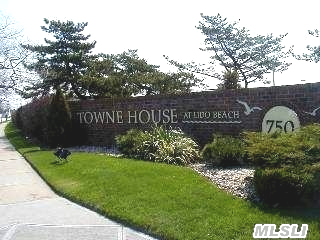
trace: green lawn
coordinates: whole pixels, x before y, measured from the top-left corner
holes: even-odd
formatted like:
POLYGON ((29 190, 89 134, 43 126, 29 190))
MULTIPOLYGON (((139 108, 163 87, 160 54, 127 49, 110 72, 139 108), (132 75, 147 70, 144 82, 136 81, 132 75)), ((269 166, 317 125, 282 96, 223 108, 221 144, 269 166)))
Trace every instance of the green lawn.
POLYGON ((107 156, 102 154, 74 153, 70 156, 70 160, 67 164, 59 165, 53 163, 55 159, 52 151, 41 150, 36 146, 30 144, 23 140, 11 123, 6 126, 6 133, 10 140, 24 155, 39 172, 48 183, 59 193, 73 200, 91 208, 115 220, 137 228, 160 238, 167 239, 197 239, 201 240, 210 239, 252 239, 254 225, 258 223, 271 223, 279 225, 285 223, 309 224, 308 239, 320 239, 320 209, 294 209, 288 210, 270 209, 250 203, 219 190, 216 186, 187 167, 181 167, 107 156))

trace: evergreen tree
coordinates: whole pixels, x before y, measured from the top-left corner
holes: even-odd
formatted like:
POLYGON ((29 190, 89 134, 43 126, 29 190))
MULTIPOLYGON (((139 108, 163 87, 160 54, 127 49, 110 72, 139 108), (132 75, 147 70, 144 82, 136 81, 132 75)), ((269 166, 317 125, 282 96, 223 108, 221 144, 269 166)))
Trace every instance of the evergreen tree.
POLYGON ((113 54, 109 55, 101 54, 89 63, 88 71, 84 75, 82 81, 84 86, 92 97, 117 96, 130 96, 140 94, 146 95, 159 94, 172 94, 180 92, 190 92, 192 87, 201 86, 202 82, 193 75, 194 74, 184 72, 172 73, 164 73, 159 70, 159 66, 150 64, 144 59, 139 57, 136 50, 129 50, 129 51, 114 55, 113 54))
POLYGON ((50 103, 48 107, 47 124, 47 132, 46 136, 48 138, 46 142, 52 147, 62 146, 61 147, 68 145, 69 143, 72 126, 71 113, 68 105, 60 88, 58 86, 56 92, 52 97, 50 103))
POLYGON ((81 76, 86 72, 89 60, 92 58, 91 51, 95 46, 96 42, 87 42, 90 36, 91 35, 84 35, 83 32, 88 23, 75 23, 71 21, 64 22, 58 21, 49 21, 48 19, 44 19, 46 26, 41 26, 42 30, 52 35, 54 40, 45 39, 46 45, 22 45, 25 49, 29 50, 35 54, 36 58, 35 62, 26 66, 28 69, 36 71, 41 77, 42 81, 26 89, 28 97, 49 94, 53 89, 57 89, 59 86, 65 92, 80 98, 85 98, 86 92, 81 83, 81 76))
POLYGON ((26 97, 30 97, 49 94, 54 90, 60 87, 62 91, 70 96, 76 96, 81 99, 91 97, 130 96, 138 94, 144 94, 148 95, 162 93, 190 92, 191 88, 200 85, 201 81, 192 74, 183 72, 175 73, 164 73, 159 70, 159 66, 150 64, 144 59, 140 58, 137 54, 137 50, 131 50, 118 54, 99 54, 95 55, 91 54, 91 50, 95 47, 96 42, 91 43, 87 42, 90 36, 81 34, 88 23, 81 23, 75 24, 71 21, 64 22, 56 21, 50 21, 45 19, 46 26, 42 26, 42 30, 53 35, 55 40, 45 39, 46 45, 23 45, 24 48, 33 52, 36 56, 36 62, 26 65, 27 69, 36 71, 40 76, 42 80, 31 87, 26 88, 26 97))
POLYGON ((219 14, 215 16, 206 16, 201 13, 202 21, 197 28, 205 35, 205 40, 206 48, 200 50, 212 52, 210 64, 208 67, 203 64, 198 64, 194 63, 182 64, 172 60, 166 57, 170 63, 181 69, 211 77, 223 80, 223 76, 215 71, 216 62, 226 70, 233 69, 238 73, 240 82, 247 88, 250 83, 257 81, 265 82, 264 75, 273 71, 277 72, 281 72, 287 69, 292 64, 283 60, 291 55, 292 49, 284 52, 284 47, 281 43, 286 34, 275 37, 271 34, 264 36, 260 35, 252 36, 247 28, 240 28, 237 26, 239 22, 230 23, 219 14))

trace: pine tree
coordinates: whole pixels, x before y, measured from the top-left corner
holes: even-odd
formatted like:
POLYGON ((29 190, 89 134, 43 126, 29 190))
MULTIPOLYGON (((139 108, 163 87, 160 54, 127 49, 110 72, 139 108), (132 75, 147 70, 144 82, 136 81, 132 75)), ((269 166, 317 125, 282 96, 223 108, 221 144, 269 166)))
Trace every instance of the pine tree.
POLYGON ((201 14, 202 20, 197 27, 205 37, 205 41, 206 47, 200 50, 212 53, 209 64, 197 64, 193 62, 184 64, 171 60, 166 56, 166 59, 172 64, 180 69, 218 79, 223 81, 223 76, 215 70, 216 66, 222 66, 227 72, 230 68, 238 72, 240 83, 241 81, 246 89, 250 83, 259 81, 266 83, 265 75, 272 72, 283 72, 292 64, 285 61, 285 59, 292 55, 292 47, 286 51, 282 43, 283 39, 287 34, 281 35, 275 38, 271 33, 265 36, 261 35, 252 36, 248 29, 238 27, 238 22, 230 23, 219 14, 215 16, 206 16, 201 14))
POLYGON ((36 71, 40 76, 42 81, 27 89, 27 97, 49 94, 53 89, 57 89, 59 86, 65 92, 72 95, 75 95, 80 98, 84 98, 86 93, 81 84, 81 77, 87 69, 88 61, 92 58, 91 51, 95 46, 96 42, 87 42, 90 36, 91 35, 84 35, 83 32, 88 23, 75 23, 71 21, 64 22, 58 21, 49 21, 48 19, 44 19, 46 26, 41 26, 42 30, 52 35, 55 40, 50 40, 45 38, 46 45, 22 45, 25 49, 29 50, 35 54, 37 60, 33 63, 25 66, 30 70, 36 71))
POLYGON ((84 75, 82 79, 83 84, 87 89, 90 96, 95 98, 100 97, 123 96, 129 96, 141 94, 147 95, 160 94, 172 94, 184 92, 190 92, 192 87, 202 86, 203 85, 201 80, 196 78, 193 74, 180 71, 177 73, 164 73, 159 70, 159 66, 150 64, 144 59, 139 57, 136 50, 127 50, 129 51, 114 55, 112 54, 107 55, 103 54, 91 61, 88 70, 84 75))

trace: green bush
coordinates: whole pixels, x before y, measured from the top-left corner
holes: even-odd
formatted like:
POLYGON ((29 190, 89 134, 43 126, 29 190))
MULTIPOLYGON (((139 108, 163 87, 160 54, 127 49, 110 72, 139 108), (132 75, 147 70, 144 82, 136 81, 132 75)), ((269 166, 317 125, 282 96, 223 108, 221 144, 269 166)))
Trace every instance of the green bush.
POLYGON ((23 128, 22 115, 21 117, 22 112, 21 114, 22 110, 22 107, 19 107, 16 111, 12 112, 12 117, 11 119, 13 123, 17 128, 21 129, 23 128))
POLYGON ((141 130, 135 129, 131 129, 127 131, 126 134, 120 135, 119 134, 116 138, 116 141, 119 151, 125 155, 137 158, 139 155, 138 148, 139 146, 144 140, 145 139, 144 134, 141 130))
POLYGON ((45 133, 46 135, 45 129, 47 125, 46 121, 47 119, 47 112, 48 108, 47 107, 49 103, 49 97, 42 97, 37 99, 33 99, 33 101, 19 108, 14 114, 13 121, 16 126, 21 130, 24 135, 29 137, 38 142, 45 143, 45 133))
POLYGON ((188 137, 180 130, 166 129, 161 126, 152 128, 150 131, 130 130, 124 135, 117 136, 116 141, 119 149, 122 153, 132 157, 139 158, 156 162, 163 162, 171 164, 186 165, 198 161, 199 157, 198 144, 188 137))
POLYGON ((269 167, 274 167, 293 166, 297 167, 318 162, 320 159, 320 124, 314 124, 301 128, 300 131, 290 133, 279 133, 269 134, 248 132, 250 133, 244 133, 246 145, 246 149, 249 161, 255 166, 264 168, 269 167))
POLYGON ((31 138, 35 142, 43 146, 49 146, 53 147, 60 146, 64 147, 74 145, 81 145, 85 140, 85 132, 80 128, 79 124, 71 123, 71 114, 67 103, 61 91, 58 89, 56 94, 52 96, 47 96, 35 99, 31 102, 21 107, 16 111, 13 114, 12 120, 16 127, 22 131, 23 135, 31 138))
POLYGON ((224 136, 214 135, 213 140, 211 143, 206 144, 201 153, 203 160, 207 162, 211 162, 215 166, 220 166, 225 167, 230 166, 241 165, 244 163, 245 155, 245 147, 244 143, 241 139, 228 136, 224 136))
POLYGON ((255 171, 254 182, 256 190, 260 198, 266 203, 271 205, 278 204, 282 206, 286 206, 298 204, 305 206, 320 207, 320 163, 307 165, 301 169, 291 167, 258 169, 255 171))
POLYGON ((254 133, 245 133, 246 149, 249 161, 258 168, 255 173, 254 180, 257 193, 263 201, 269 204, 293 205, 294 204, 320 206, 320 124, 313 124, 301 128, 300 130, 292 133, 276 133, 272 134, 254 133))
POLYGON ((309 180, 305 185, 305 192, 302 199, 305 204, 313 206, 320 207, 320 163, 316 163, 305 167, 303 171, 305 175, 307 175, 311 176, 309 180))
POLYGON ((300 203, 303 195, 306 189, 306 185, 309 183, 312 178, 312 174, 303 173, 299 170, 291 168, 273 168, 271 169, 268 168, 264 169, 256 169, 254 177, 254 182, 256 191, 260 198, 266 203, 271 205, 278 204, 282 206, 286 206, 293 205, 300 203))
POLYGON ((300 147, 302 151, 304 151, 307 157, 309 157, 309 162, 314 163, 315 163, 320 161, 320 124, 316 123, 310 125, 304 126, 301 130, 296 133, 297 139, 297 141, 300 141, 301 143, 300 147))

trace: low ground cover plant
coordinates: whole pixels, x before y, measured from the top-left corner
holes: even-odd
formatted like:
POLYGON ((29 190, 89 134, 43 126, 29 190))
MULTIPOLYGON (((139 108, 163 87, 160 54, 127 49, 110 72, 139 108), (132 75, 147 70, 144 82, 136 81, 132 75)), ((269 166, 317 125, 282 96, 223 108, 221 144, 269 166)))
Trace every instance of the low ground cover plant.
POLYGON ((199 146, 195 141, 188 137, 179 129, 167 129, 162 126, 157 126, 148 131, 144 131, 135 129, 128 130, 126 134, 117 136, 116 139, 117 145, 120 151, 127 156, 157 162, 163 162, 178 165, 187 165, 199 161, 199 146))

